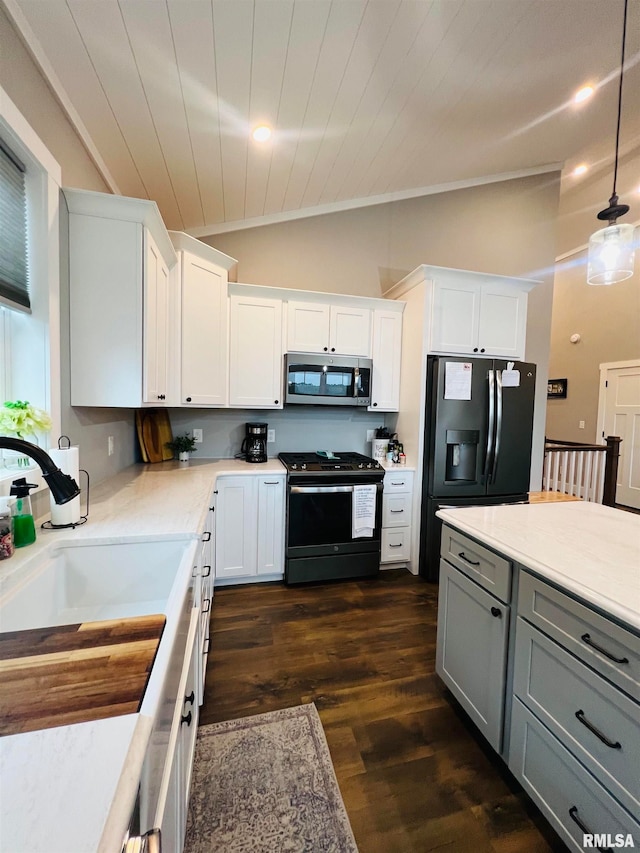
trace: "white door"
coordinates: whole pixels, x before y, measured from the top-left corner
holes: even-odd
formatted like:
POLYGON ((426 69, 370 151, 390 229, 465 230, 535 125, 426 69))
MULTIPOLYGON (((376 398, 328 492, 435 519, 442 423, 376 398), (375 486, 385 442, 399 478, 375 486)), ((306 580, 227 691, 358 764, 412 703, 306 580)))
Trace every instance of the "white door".
POLYGON ((621 438, 616 495, 616 503, 635 508, 640 510, 640 362, 627 362, 629 363, 603 364, 600 369, 601 374, 599 408, 599 439, 603 444, 606 436, 617 436, 621 438))
POLYGON ((402 347, 402 313, 387 311, 375 309, 373 320, 373 351, 372 355, 373 365, 372 387, 371 391, 372 401, 369 411, 399 411, 400 381, 401 351, 402 347))
POLYGON ((284 367, 282 341, 282 300, 233 295, 230 299, 230 347, 229 402, 230 407, 253 408, 283 408, 282 390, 284 367))
POLYGON ((481 292, 477 282, 462 282, 450 283, 436 282, 434 286, 432 332, 431 349, 436 352, 463 354, 472 354, 477 351, 478 331, 481 292))
POLYGON ((330 328, 329 351, 345 355, 371 357, 371 310, 354 307, 331 305, 330 312, 330 328))
POLYGON ((145 252, 143 308, 144 312, 144 331, 143 335, 144 345, 144 382, 143 401, 155 405, 164 405, 167 398, 167 364, 169 297, 169 271, 151 234, 145 228, 145 252))
POLYGON ((227 400, 227 306, 226 277, 213 265, 193 255, 183 253, 182 266, 181 403, 189 405, 220 406, 225 405, 227 400))
POLYGON ((262 476, 258 478, 258 532, 257 555, 257 574, 282 574, 284 570, 285 481, 284 476, 262 476))
POLYGON ((287 351, 292 352, 320 353, 328 351, 329 341, 329 330, 330 308, 329 304, 306 302, 298 302, 290 300, 287 304, 287 351))
POLYGON ((219 477, 217 481, 215 548, 216 579, 256 575, 257 565, 257 477, 244 475, 219 477))
POLYGON ((527 292, 519 291, 512 286, 497 284, 482 285, 478 335, 478 346, 479 354, 517 359, 524 358, 524 343, 526 331, 526 320, 528 296, 527 292))

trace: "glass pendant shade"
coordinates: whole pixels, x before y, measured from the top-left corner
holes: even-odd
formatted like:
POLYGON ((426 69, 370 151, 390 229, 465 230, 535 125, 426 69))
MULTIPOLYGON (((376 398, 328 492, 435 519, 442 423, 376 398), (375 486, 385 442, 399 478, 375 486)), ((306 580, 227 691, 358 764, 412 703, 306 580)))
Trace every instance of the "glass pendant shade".
POLYGON ((630 224, 620 224, 614 223, 594 233, 591 237, 589 243, 587 280, 589 285, 611 285, 625 280, 633 276, 635 251, 634 236, 634 226, 630 224))

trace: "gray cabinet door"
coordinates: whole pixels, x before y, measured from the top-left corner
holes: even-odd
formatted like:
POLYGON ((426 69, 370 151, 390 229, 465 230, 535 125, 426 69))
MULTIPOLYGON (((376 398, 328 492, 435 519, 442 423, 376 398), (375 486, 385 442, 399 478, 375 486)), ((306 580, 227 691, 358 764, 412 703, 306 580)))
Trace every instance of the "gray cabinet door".
POLYGON ((501 752, 503 723, 509 608, 445 561, 441 561, 438 613, 436 671, 495 750, 501 752))

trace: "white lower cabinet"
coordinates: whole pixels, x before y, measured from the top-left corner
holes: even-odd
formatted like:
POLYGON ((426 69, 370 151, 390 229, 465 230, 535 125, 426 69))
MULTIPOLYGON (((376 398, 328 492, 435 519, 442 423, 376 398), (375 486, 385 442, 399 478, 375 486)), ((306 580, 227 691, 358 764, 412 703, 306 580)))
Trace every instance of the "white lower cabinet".
POLYGON ((200 650, 198 644, 200 615, 198 607, 193 607, 187 639, 187 653, 180 681, 169 737, 169 742, 154 825, 160 828, 163 853, 181 853, 184 842, 192 767, 199 713, 196 693, 200 650))
POLYGON ((215 534, 215 548, 216 582, 229 578, 250 580, 264 575, 282 575, 284 571, 284 533, 285 487, 286 478, 284 474, 268 475, 244 475, 218 477, 217 484, 215 534))
POLYGON ((497 751, 501 751, 504 711, 508 630, 510 608, 483 589, 459 570, 442 560, 440 570, 436 663, 436 671, 489 742, 497 751))
POLYGON ((383 483, 383 500, 381 540, 381 565, 410 561, 411 556, 411 527, 413 476, 413 472, 401 469, 397 471, 386 471, 383 483))

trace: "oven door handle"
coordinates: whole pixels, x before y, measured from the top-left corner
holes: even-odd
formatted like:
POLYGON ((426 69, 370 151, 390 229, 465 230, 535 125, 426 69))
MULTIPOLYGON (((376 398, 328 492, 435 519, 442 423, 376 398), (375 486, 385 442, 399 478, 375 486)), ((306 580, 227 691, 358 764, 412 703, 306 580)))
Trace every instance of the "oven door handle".
POLYGON ((289 492, 298 494, 327 493, 353 492, 355 486, 349 485, 344 485, 340 486, 289 486, 289 492))

